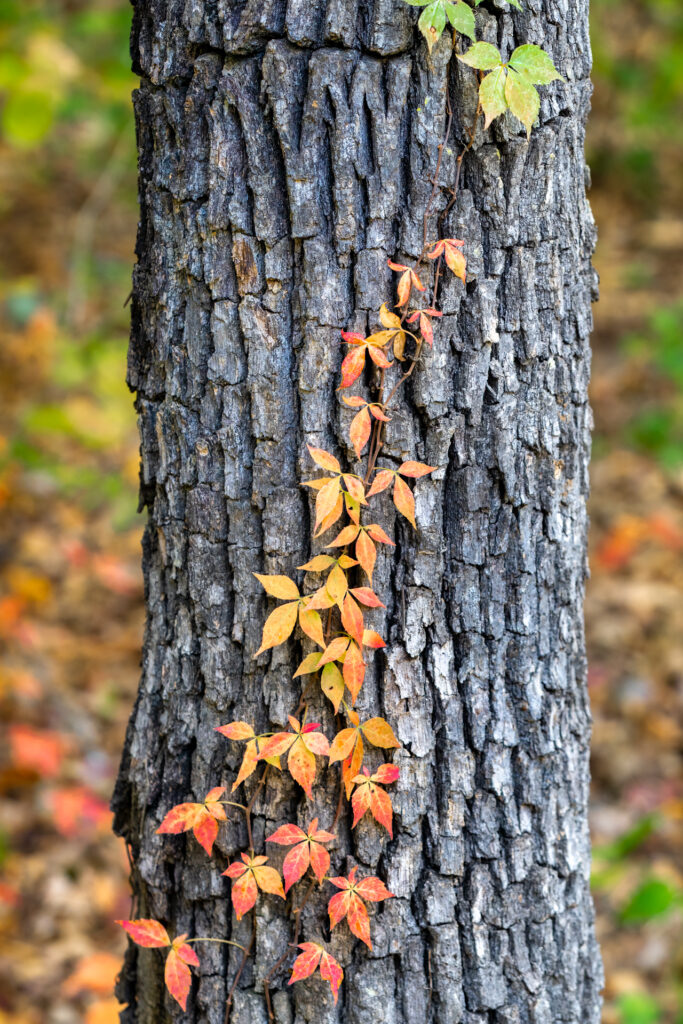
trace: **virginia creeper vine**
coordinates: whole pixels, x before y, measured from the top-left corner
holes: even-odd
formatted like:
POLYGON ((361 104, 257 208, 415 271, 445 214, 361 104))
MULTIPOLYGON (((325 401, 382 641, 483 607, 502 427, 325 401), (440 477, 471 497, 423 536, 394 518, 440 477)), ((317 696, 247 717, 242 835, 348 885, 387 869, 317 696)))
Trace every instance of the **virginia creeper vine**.
MULTIPOLYGON (((371 499, 390 488, 396 510, 415 528, 415 496, 409 484, 437 468, 410 460, 397 467, 378 465, 394 400, 421 358, 424 345, 433 346, 440 276, 443 264, 465 284, 467 267, 463 240, 443 237, 428 241, 429 219, 453 117, 448 97, 446 133, 439 145, 432 192, 425 211, 422 253, 413 265, 389 261, 388 266, 398 274, 395 308, 382 305, 378 312, 379 328, 370 335, 341 331, 348 352, 342 361, 340 390, 346 392, 359 381, 368 361, 378 370, 374 398, 344 393, 341 400, 354 412, 348 436, 357 460, 366 459, 365 472, 350 473, 331 452, 308 445, 309 456, 323 475, 302 482, 315 492, 314 538, 320 538, 341 520, 344 524, 323 551, 298 568, 319 584, 302 592, 289 576, 254 573, 268 596, 280 602, 266 619, 257 656, 287 641, 297 626, 318 648, 305 656, 294 675, 308 680, 283 732, 257 734, 251 724, 238 720, 216 728, 228 740, 245 744, 242 762, 232 786, 233 793, 261 768, 261 775, 246 804, 223 799, 226 787, 212 788, 201 803, 182 803, 170 809, 156 831, 163 835, 190 831, 210 857, 228 805, 244 814, 249 848, 222 873, 232 880, 232 901, 237 921, 252 911, 263 894, 285 899, 292 888, 307 877, 309 884, 292 908, 293 941, 263 979, 269 1018, 274 1020, 269 987, 275 975, 296 948, 289 985, 307 978, 318 970, 336 999, 345 973, 336 959, 317 941, 300 941, 301 914, 315 886, 330 885, 336 890, 327 904, 331 930, 345 921, 352 934, 372 949, 368 903, 379 903, 394 896, 378 876, 357 877, 357 866, 346 877, 329 875, 336 828, 347 802, 351 803, 354 829, 367 813, 393 838, 391 797, 385 788, 398 780, 399 768, 387 760, 372 771, 364 764, 366 744, 387 752, 400 747, 389 722, 378 716, 362 721, 354 708, 364 680, 369 652, 386 646, 382 637, 365 623, 368 612, 385 606, 372 588, 378 545, 393 546, 393 541, 371 514, 371 499), (286 756, 288 772, 312 802, 319 759, 341 766, 336 813, 327 831, 314 816, 305 830, 293 823, 281 824, 265 841, 287 849, 281 872, 268 864, 269 854, 255 851, 250 817, 258 794, 264 789, 269 770, 282 770, 281 759, 286 756), (331 704, 338 724, 342 713, 346 720, 330 743, 317 722, 307 722, 308 694, 317 683, 331 704), (365 578, 361 585, 352 585, 349 575, 358 568, 365 578), (431 266, 430 304, 424 278, 431 266), (389 386, 387 374, 398 369, 396 380, 389 386)), ((439 218, 439 230, 456 199, 463 159, 473 144, 479 113, 485 114, 484 128, 509 109, 530 132, 541 106, 535 86, 561 78, 547 53, 531 43, 517 47, 505 63, 494 45, 475 41, 475 15, 465 0, 405 0, 424 9, 417 24, 431 51, 449 22, 453 31, 453 50, 460 32, 474 43, 458 60, 479 72, 479 99, 472 129, 456 160, 456 175, 447 206, 439 218)), ((190 966, 200 966, 192 944, 209 940, 239 947, 243 956, 228 994, 225 1017, 227 1023, 236 986, 255 942, 255 917, 248 946, 213 937, 170 936, 161 922, 150 919, 118 921, 138 946, 166 949, 165 981, 170 993, 185 1010, 191 986, 190 966)))

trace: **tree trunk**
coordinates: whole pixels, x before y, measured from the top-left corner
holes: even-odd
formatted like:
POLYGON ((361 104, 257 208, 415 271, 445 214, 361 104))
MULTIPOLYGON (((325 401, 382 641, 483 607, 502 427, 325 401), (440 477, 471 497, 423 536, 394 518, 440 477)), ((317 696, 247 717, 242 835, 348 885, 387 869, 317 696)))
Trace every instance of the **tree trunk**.
MULTIPOLYGON (((254 660, 268 604, 252 572, 290 572, 311 556, 311 498, 299 482, 313 475, 306 442, 353 459, 344 439, 350 413, 339 401, 340 329, 374 329, 379 304, 395 302, 387 259, 417 258, 450 94, 455 125, 442 157, 427 237, 434 240, 476 108, 476 74, 453 58, 449 31, 430 55, 415 28, 416 10, 398 0, 136 0, 132 49, 141 85, 136 95, 141 209, 128 382, 137 393, 142 455, 141 503, 149 509, 143 545, 147 608, 142 677, 114 799, 117 831, 129 842, 137 915, 161 919, 172 932, 250 940, 249 918, 236 924, 222 870, 248 843, 239 811, 221 831, 213 861, 191 838, 154 834, 168 808, 234 779, 241 751, 213 729, 240 718, 267 731, 284 725, 300 695, 300 680, 291 679, 306 645, 291 642, 254 660)), ((288 987, 285 967, 272 983, 277 1024, 598 1024, 602 973, 593 930, 587 825, 589 716, 582 620, 590 411, 587 402, 594 229, 584 192, 583 133, 590 95, 587 2, 526 2, 524 12, 477 10, 479 37, 499 44, 504 56, 523 41, 544 45, 567 80, 542 89, 541 118, 529 141, 509 114, 484 133, 481 117, 443 234, 464 239, 469 284, 443 279, 436 341, 404 389, 387 432, 382 463, 418 458, 440 469, 417 484, 417 534, 385 503, 385 525, 398 546, 380 557, 374 587, 388 607, 372 621, 389 643, 374 659, 359 701, 361 716, 384 715, 402 743, 393 842, 373 822, 340 820, 333 874, 356 864, 382 877, 395 895, 374 913, 371 954, 340 925, 331 943, 346 972, 337 1009, 318 979, 288 987)), ((119 987, 126 1022, 224 1022, 226 997, 242 957, 232 946, 198 945, 202 965, 185 1016, 164 991, 160 953, 131 947, 119 987)), ((233 1024, 267 1024, 262 978, 292 938, 282 902, 267 896, 257 903, 255 953, 242 972, 229 1016, 233 1024)), ((255 846, 283 822, 333 819, 338 771, 330 770, 312 808, 288 775, 272 772, 254 808, 255 846)), ((303 939, 327 939, 326 891, 312 897, 303 914, 303 939)), ((323 697, 312 704, 329 738, 336 729, 323 697)))

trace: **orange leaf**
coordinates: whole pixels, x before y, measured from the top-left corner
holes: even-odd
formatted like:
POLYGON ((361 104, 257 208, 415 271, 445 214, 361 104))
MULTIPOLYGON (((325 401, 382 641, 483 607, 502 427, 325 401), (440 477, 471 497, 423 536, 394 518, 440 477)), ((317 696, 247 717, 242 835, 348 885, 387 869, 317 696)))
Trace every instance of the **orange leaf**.
POLYGON ((243 740, 253 738, 255 734, 252 726, 242 721, 236 721, 223 726, 216 727, 216 730, 228 738, 234 740, 243 740))
POLYGON ((351 425, 349 429, 349 436, 357 459, 359 459, 362 451, 370 439, 370 435, 372 428, 372 421, 367 405, 366 408, 361 410, 351 421, 351 425))
POLYGON ((257 657, 265 651, 281 644, 291 635, 297 620, 297 615, 299 606, 298 601, 293 601, 276 608, 268 617, 264 625, 261 646, 253 657, 257 657))
POLYGON ((348 583, 346 575, 339 565, 335 565, 327 577, 326 586, 326 590, 332 600, 341 608, 348 588, 348 583))
POLYGON ((381 717, 376 717, 367 721, 361 726, 364 736, 375 746, 381 747, 385 749, 390 748, 397 748, 401 746, 396 738, 390 725, 381 717))
POLYGON ((401 475, 414 478, 418 478, 434 471, 438 467, 429 466, 419 462, 411 461, 407 461, 400 466, 398 471, 401 475))
POLYGON ((351 753, 356 743, 358 736, 358 732, 356 728, 345 728, 336 734, 330 747, 329 760, 330 764, 346 759, 351 753))
POLYGON ((315 778, 316 770, 315 756, 299 738, 291 747, 288 754, 288 769, 293 778, 300 784, 309 799, 312 799, 312 785, 315 778))
POLYGON ((411 524, 416 529, 415 514, 415 506, 414 497, 410 489, 400 476, 396 475, 394 482, 393 499, 396 508, 411 524))
POLYGON ((254 739, 247 742, 242 762, 237 776, 231 788, 232 793, 243 782, 252 775, 256 768, 258 763, 258 754, 257 741, 254 739))
POLYGON ((320 663, 320 667, 337 660, 345 653, 349 644, 349 637, 337 637, 332 640, 323 653, 320 663))
POLYGON ((363 642, 363 616, 359 606, 350 594, 346 593, 343 603, 341 614, 342 625, 347 632, 356 642, 360 647, 363 642))
POLYGON ((345 356, 341 366, 342 382, 340 386, 342 388, 350 387, 358 378, 362 372, 365 364, 366 345, 361 345, 363 346, 355 347, 345 356))
POLYGON ((281 575, 266 575, 253 573, 269 595, 281 599, 290 600, 299 598, 299 591, 297 586, 289 577, 281 575))
POLYGON ((308 450, 315 463, 323 469, 329 472, 337 473, 341 473, 341 467, 338 461, 334 456, 322 449, 307 445, 308 450))
POLYGON ((324 950, 319 944, 311 943, 301 943, 298 947, 304 951, 295 960, 289 984, 302 980, 310 976, 319 964, 321 978, 329 982, 335 1005, 338 1000, 338 990, 343 979, 344 973, 338 961, 324 950))
POLYGON ((305 609, 301 606, 299 608, 299 624, 303 632, 321 647, 325 647, 325 643, 320 615, 317 611, 305 609))
POLYGON ((368 498, 385 490, 391 483, 395 475, 393 471, 384 469, 377 471, 374 478, 371 486, 366 495, 368 498))
POLYGON ((316 500, 316 515, 315 528, 316 532, 322 532, 319 528, 334 511, 341 498, 341 490, 339 477, 335 477, 325 484, 318 493, 316 500))
POLYGON ((334 562, 332 556, 321 554, 316 556, 311 560, 305 564, 298 567, 298 568, 306 571, 319 573, 324 571, 330 567, 334 562))
POLYGON ((352 704, 355 704, 364 680, 366 667, 362 657, 361 649, 353 642, 349 644, 343 663, 343 679, 351 694, 352 704))
POLYGON ((350 589, 350 593, 360 602, 366 606, 371 608, 386 607, 380 600, 371 588, 363 587, 358 587, 350 589))
POLYGON ((376 549, 374 543, 365 530, 361 530, 356 541, 355 552, 358 561, 371 582, 376 560, 376 549))

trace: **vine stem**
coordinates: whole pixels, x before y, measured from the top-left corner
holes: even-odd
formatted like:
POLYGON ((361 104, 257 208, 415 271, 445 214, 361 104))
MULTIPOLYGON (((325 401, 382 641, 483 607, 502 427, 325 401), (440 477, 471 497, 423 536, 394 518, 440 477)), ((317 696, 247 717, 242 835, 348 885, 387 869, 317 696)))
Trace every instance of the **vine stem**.
MULTIPOLYGON (((439 187, 438 182, 444 151, 449 141, 453 120, 453 113, 448 86, 446 92, 446 104, 447 120, 445 133, 438 147, 437 163, 431 180, 432 190, 423 215, 423 249, 413 269, 417 270, 424 261, 428 250, 428 221, 439 187)), ((314 888, 316 879, 312 879, 301 903, 292 910, 294 921, 293 940, 274 964, 269 969, 263 980, 265 999, 270 1023, 275 1020, 270 992, 270 985, 275 975, 290 954, 290 948, 298 946, 302 913, 314 888)), ((383 397, 386 370, 381 369, 378 387, 378 403, 383 409, 387 409, 402 385, 410 378, 421 355, 423 340, 419 337, 409 367, 393 386, 385 403, 383 397)), ((468 138, 457 158, 457 167, 454 185, 450 190, 451 198, 438 219, 440 236, 444 220, 457 199, 463 159, 473 144, 477 119, 481 109, 479 103, 468 138)), ((384 422, 374 419, 363 486, 367 487, 383 445, 384 422)), ((345 787, 342 774, 340 778, 339 794, 332 829, 336 829, 342 812, 345 787)), ((442 260, 440 256, 436 263, 432 305, 436 305, 436 299, 442 260)), ((329 608, 325 636, 328 643, 331 633, 331 621, 332 609, 329 608)), ((306 706, 305 697, 308 687, 304 688, 295 716, 306 706)), ((407 307, 401 318, 402 322, 407 314, 407 307)), ((455 31, 453 36, 455 52, 455 31)), ((250 843, 251 830, 249 826, 250 843)))
POLYGON ((184 940, 186 944, 189 944, 197 942, 212 942, 231 945, 240 949, 244 952, 246 947, 241 944, 234 941, 215 937, 196 937, 190 938, 184 940))
POLYGON ((304 898, 298 906, 293 909, 292 914, 295 921, 294 926, 292 943, 288 945, 284 952, 272 966, 263 979, 264 991, 268 1013, 269 1021, 275 1020, 270 993, 270 983, 273 977, 290 954, 290 946, 297 947, 299 938, 301 918, 301 914, 305 907, 315 886, 315 879, 310 882, 304 898))
POLYGON ((234 994, 245 966, 250 955, 255 941, 256 931, 256 922, 255 911, 252 909, 251 913, 252 917, 252 926, 250 939, 247 947, 245 949, 241 961, 227 996, 224 1020, 224 1024, 229 1024, 230 1013, 232 1006, 234 994))

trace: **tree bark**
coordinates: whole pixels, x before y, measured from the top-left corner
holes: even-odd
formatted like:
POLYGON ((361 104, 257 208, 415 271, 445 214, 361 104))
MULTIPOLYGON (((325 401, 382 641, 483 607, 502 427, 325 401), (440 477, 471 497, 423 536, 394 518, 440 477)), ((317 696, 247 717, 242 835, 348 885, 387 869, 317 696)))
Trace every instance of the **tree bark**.
MULTIPOLYGON (((143 545, 147 608, 142 677, 114 799, 117 830, 130 844, 136 916, 159 918, 175 933, 249 940, 250 921, 235 922, 223 869, 247 844, 243 818, 232 812, 211 861, 192 838, 154 834, 168 808, 234 779, 241 751, 214 731, 215 726, 241 718, 266 731, 283 725, 299 699, 300 681, 291 679, 306 645, 292 642, 254 660, 268 606, 253 572, 290 572, 311 556, 311 498, 299 482, 313 475, 306 442, 353 460, 344 438, 351 412, 339 404, 340 329, 373 329, 379 304, 394 302, 388 260, 417 258, 450 93, 454 135, 444 149, 427 234, 433 240, 476 109, 476 75, 455 59, 447 31, 430 56, 415 28, 416 10, 397 0, 136 0, 131 53, 142 83, 135 96, 139 149, 140 215, 128 381, 137 394, 141 439, 141 504, 149 510, 143 545)), ((400 395, 380 464, 417 458, 440 468, 416 485, 418 533, 410 532, 385 500, 382 520, 398 547, 379 558, 375 589, 388 606, 373 619, 389 646, 375 656, 359 701, 360 717, 386 716, 402 744, 393 842, 372 822, 340 819, 333 874, 353 865, 381 876, 396 895, 374 913, 371 954, 340 925, 331 943, 346 972, 337 1009, 318 978, 287 989, 284 968, 273 981, 277 1024, 598 1024, 602 970, 593 930, 587 823, 589 716, 582 618, 590 412, 587 400, 594 227, 585 197, 584 126, 590 98, 587 0, 527 3, 523 14, 493 2, 477 12, 479 37, 500 45, 504 56, 523 41, 544 45, 567 80, 542 89, 541 118, 529 141, 509 114, 484 133, 480 119, 443 234, 465 239, 469 284, 443 279, 436 341, 400 395)), ((202 965, 185 1016, 163 990, 163 957, 131 946, 119 987, 125 1022, 224 1022, 226 997, 242 957, 232 946, 198 945, 202 965)), ((257 903, 254 955, 244 967, 229 1017, 234 1024, 267 1024, 262 978, 292 938, 282 902, 268 896, 257 903)), ((333 820, 337 770, 328 771, 312 808, 289 776, 272 771, 254 809, 255 846, 284 821, 333 820)), ((304 908, 302 938, 327 940, 326 886, 304 908)), ((336 728, 323 696, 312 705, 329 738, 336 728)))

